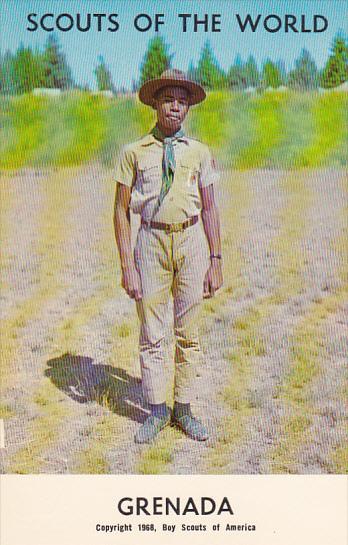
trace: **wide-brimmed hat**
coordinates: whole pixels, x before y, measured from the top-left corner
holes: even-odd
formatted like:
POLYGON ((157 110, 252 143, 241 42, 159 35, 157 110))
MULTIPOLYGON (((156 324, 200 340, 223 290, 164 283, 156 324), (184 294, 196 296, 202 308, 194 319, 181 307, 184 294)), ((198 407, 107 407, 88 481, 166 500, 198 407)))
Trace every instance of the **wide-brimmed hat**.
POLYGON ((142 85, 139 91, 139 97, 140 101, 149 106, 154 107, 154 96, 160 89, 169 86, 179 86, 185 88, 189 94, 189 105, 193 105, 201 102, 205 99, 206 94, 202 86, 189 79, 184 72, 176 69, 169 69, 164 71, 159 78, 153 79, 146 82, 142 85))

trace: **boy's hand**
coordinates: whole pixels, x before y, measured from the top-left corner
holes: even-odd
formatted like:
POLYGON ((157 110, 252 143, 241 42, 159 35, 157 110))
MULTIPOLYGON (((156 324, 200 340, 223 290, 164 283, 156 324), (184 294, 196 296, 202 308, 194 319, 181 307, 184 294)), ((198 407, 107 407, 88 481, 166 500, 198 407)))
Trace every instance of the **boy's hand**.
POLYGON ((130 298, 134 299, 137 301, 142 298, 142 291, 140 277, 138 272, 134 264, 122 268, 122 277, 121 284, 130 298))
POLYGON ((203 288, 203 297, 208 298, 213 297, 216 291, 221 287, 223 283, 222 265, 220 259, 212 259, 210 266, 205 276, 203 288))

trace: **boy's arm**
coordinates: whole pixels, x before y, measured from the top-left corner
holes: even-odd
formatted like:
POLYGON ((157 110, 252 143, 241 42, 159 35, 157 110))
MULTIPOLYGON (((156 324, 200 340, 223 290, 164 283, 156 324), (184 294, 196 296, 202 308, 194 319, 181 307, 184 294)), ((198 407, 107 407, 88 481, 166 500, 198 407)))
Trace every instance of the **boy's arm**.
POLYGON ((215 202, 214 191, 214 185, 212 184, 200 188, 202 207, 202 220, 204 229, 209 245, 211 258, 210 259, 210 265, 204 279, 204 297, 212 297, 218 289, 222 286, 223 282, 221 255, 220 221, 218 208, 215 202), (219 257, 211 257, 213 256, 221 256, 219 257))
POLYGON ((139 274, 135 266, 131 242, 131 231, 129 206, 131 195, 131 188, 117 182, 114 211, 114 224, 115 236, 120 258, 122 274, 122 286, 130 297, 138 300, 142 298, 141 282, 139 274))

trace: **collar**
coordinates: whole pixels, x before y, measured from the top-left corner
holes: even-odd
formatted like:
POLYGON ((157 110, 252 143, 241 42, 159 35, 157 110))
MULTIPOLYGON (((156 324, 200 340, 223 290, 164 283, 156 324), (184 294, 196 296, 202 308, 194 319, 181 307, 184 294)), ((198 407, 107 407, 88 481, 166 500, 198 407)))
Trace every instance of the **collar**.
MULTIPOLYGON (((143 138, 141 142, 141 146, 149 146, 154 144, 163 147, 163 143, 154 137, 153 134, 149 133, 143 138)), ((177 141, 185 143, 187 145, 189 145, 189 138, 184 135, 177 138, 177 141)))

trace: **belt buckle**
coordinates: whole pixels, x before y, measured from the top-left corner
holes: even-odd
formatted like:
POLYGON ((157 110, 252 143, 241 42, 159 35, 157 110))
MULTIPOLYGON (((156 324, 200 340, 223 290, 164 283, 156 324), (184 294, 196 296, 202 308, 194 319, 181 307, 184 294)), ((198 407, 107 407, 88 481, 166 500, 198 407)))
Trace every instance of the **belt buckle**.
POLYGON ((174 224, 174 228, 173 231, 176 232, 182 232, 184 229, 183 224, 181 223, 177 224, 174 224))
POLYGON ((176 232, 180 232, 183 231, 183 227, 182 223, 179 223, 175 224, 167 224, 166 229, 166 233, 169 234, 176 232))

